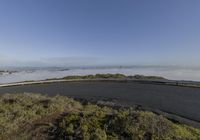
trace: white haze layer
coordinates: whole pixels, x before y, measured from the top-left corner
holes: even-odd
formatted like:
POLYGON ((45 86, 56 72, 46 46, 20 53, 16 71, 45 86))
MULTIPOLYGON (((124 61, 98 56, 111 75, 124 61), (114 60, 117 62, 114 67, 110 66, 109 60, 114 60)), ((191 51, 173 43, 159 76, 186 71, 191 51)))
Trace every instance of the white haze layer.
POLYGON ((151 67, 142 67, 138 68, 95 68, 79 69, 59 70, 54 70, 42 69, 29 71, 21 70, 17 72, 15 72, 11 74, 6 73, 0 75, 0 84, 7 83, 36 80, 42 80, 54 78, 61 78, 66 76, 75 75, 85 75, 101 73, 102 74, 109 73, 116 74, 114 73, 119 73, 127 75, 132 75, 139 74, 143 75, 160 76, 164 77, 171 80, 185 80, 200 81, 200 69, 173 68, 157 67, 159 68, 151 67))

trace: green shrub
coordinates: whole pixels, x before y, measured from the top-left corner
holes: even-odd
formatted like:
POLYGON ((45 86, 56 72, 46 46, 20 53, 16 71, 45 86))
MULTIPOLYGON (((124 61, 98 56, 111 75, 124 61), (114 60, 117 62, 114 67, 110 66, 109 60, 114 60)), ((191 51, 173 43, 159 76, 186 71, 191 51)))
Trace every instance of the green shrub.
POLYGON ((81 103, 69 98, 60 96, 50 97, 44 96, 37 94, 5 94, 0 96, 0 139, 14 139, 18 140, 37 139, 73 139, 94 140, 92 139, 101 140, 116 140, 120 139, 135 140, 169 140, 173 139, 178 140, 200 140, 200 130, 186 125, 174 123, 162 116, 150 112, 138 111, 131 109, 115 109, 111 107, 102 107, 92 104, 82 105, 81 103))
POLYGON ((16 131, 22 127, 24 127, 25 124, 30 123, 33 121, 57 112, 63 112, 64 110, 77 109, 81 108, 82 106, 81 104, 77 102, 72 99, 65 97, 56 96, 52 98, 45 96, 44 96, 37 94, 30 94, 27 93, 23 94, 5 94, 0 96, 0 124, 0 136, 9 134, 16 131))
POLYGON ((108 139, 145 139, 149 140, 153 139, 158 140, 184 139, 200 139, 200 130, 192 128, 188 126, 184 126, 177 124, 173 123, 162 116, 159 116, 149 112, 137 111, 131 110, 131 109, 115 111, 116 112, 103 112, 99 113, 101 108, 93 105, 89 105, 85 108, 91 108, 91 112, 89 114, 87 111, 74 114, 69 114, 65 117, 61 123, 66 125, 61 125, 56 129, 62 132, 55 137, 63 138, 63 134, 69 134, 66 130, 67 127, 67 131, 71 124, 77 126, 71 131, 70 136, 75 138, 73 139, 103 139, 101 140, 108 139), (75 119, 71 119, 72 115, 75 119), (80 132, 77 134, 76 132, 80 132))

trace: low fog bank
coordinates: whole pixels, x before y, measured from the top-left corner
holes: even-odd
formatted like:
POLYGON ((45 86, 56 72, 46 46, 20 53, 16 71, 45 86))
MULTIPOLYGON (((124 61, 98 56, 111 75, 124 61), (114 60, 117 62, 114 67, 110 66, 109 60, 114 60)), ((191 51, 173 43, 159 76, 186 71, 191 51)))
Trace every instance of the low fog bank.
POLYGON ((29 68, 25 70, 21 69, 16 69, 18 70, 17 72, 9 73, 1 73, 0 76, 0 83, 8 83, 24 81, 38 80, 42 80, 54 78, 61 78, 66 76, 75 75, 85 75, 101 73, 101 74, 110 73, 112 74, 119 73, 127 75, 134 75, 139 74, 143 75, 160 76, 173 80, 185 80, 200 81, 200 69, 196 68, 192 69, 186 68, 179 68, 159 67, 135 67, 127 68, 129 67, 124 68, 120 68, 108 67, 109 68, 103 67, 105 68, 73 68, 69 69, 65 68, 48 68, 44 69, 36 68, 29 68))

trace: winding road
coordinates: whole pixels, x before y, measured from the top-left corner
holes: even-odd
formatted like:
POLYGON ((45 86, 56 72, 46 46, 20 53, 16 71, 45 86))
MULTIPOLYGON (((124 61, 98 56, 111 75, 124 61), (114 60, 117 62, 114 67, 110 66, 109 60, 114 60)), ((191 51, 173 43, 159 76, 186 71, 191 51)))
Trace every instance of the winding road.
POLYGON ((57 94, 72 97, 87 99, 92 100, 90 99, 101 100, 110 100, 121 104, 133 106, 131 105, 139 105, 153 109, 158 110, 169 113, 200 123, 200 88, 186 87, 182 87, 170 85, 166 85, 151 83, 138 82, 134 81, 130 82, 98 81, 75 81, 73 82, 60 82, 41 84, 36 84, 16 86, 4 87, 0 87, 0 94, 5 93, 20 93, 27 92, 36 93, 40 93, 52 96, 57 94))

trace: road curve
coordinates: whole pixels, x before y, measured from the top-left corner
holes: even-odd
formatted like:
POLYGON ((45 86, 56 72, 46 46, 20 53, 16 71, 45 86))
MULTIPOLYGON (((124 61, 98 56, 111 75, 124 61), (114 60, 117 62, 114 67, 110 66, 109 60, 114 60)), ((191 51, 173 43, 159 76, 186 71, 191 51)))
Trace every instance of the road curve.
POLYGON ((21 93, 25 92, 40 93, 52 96, 57 94, 80 98, 89 99, 103 100, 108 99, 113 100, 122 104, 129 105, 141 105, 149 108, 156 109, 166 112, 174 114, 200 123, 200 88, 184 87, 175 86, 149 83, 134 82, 122 82, 106 81, 108 82, 102 81, 75 81, 73 82, 62 82, 41 84, 37 84, 17 86, 5 87, 0 87, 0 94, 5 93, 21 93))

